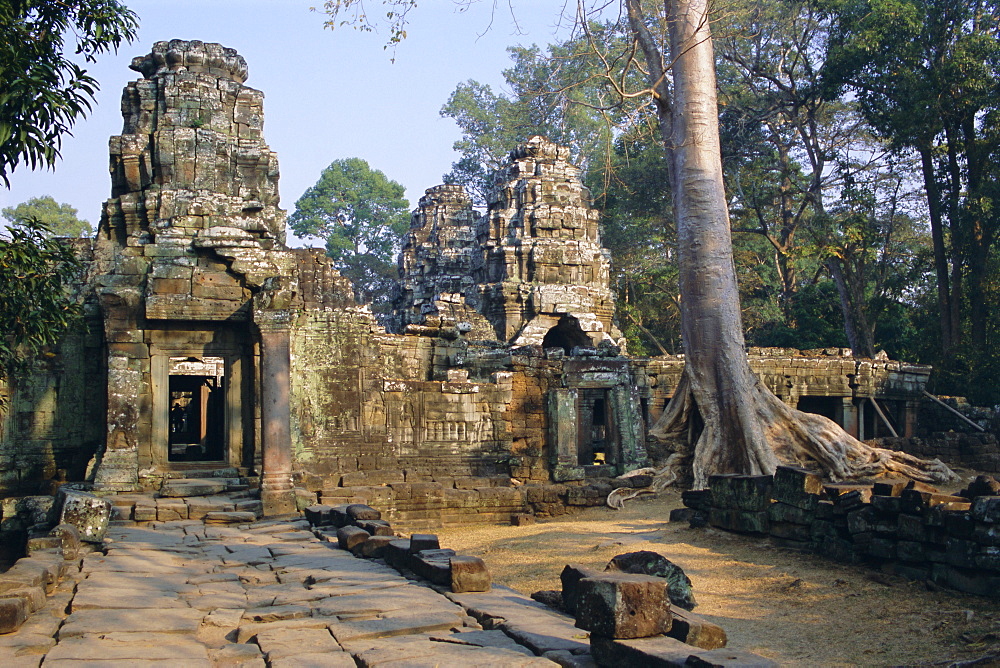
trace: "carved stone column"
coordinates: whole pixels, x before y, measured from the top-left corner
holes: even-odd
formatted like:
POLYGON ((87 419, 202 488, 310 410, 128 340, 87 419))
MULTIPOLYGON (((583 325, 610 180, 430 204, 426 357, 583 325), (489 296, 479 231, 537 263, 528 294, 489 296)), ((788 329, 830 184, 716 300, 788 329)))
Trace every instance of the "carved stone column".
POLYGON ((265 515, 279 515, 297 512, 291 476, 292 464, 290 421, 290 349, 289 312, 285 310, 275 311, 259 311, 255 314, 261 335, 261 378, 262 458, 261 495, 265 515))

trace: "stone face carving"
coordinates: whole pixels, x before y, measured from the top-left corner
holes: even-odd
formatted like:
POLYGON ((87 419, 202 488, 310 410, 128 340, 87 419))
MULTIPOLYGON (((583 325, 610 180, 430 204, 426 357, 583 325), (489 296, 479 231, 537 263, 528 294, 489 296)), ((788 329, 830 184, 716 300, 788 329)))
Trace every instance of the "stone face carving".
POLYGON ((508 164, 496 174, 497 184, 484 217, 478 216, 460 186, 444 185, 428 189, 413 217, 400 259, 401 291, 396 304, 397 325, 401 331, 408 325, 445 326, 463 323, 470 339, 493 339, 519 346, 545 344, 567 348, 596 345, 603 341, 615 342, 621 337, 612 323, 613 303, 609 283, 609 254, 601 247, 597 211, 590 206, 588 193, 580 180, 580 170, 567 162, 569 151, 537 135, 511 152, 508 164))

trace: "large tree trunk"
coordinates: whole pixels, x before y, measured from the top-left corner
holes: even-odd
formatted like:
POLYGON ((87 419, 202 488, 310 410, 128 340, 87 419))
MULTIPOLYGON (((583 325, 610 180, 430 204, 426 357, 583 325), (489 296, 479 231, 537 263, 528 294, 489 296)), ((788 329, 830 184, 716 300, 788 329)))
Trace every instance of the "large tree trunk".
MULTIPOLYGON (((945 480, 953 475, 944 465, 870 447, 854 439, 829 419, 791 409, 759 382, 750 368, 745 349, 719 145, 715 68, 706 0, 666 0, 672 61, 673 100, 657 107, 671 112, 670 122, 661 122, 661 128, 672 133, 665 137, 671 167, 678 240, 683 345, 686 363, 683 381, 651 435, 684 444, 691 415, 696 410, 705 425, 692 448, 681 445, 673 464, 692 467, 695 488, 706 487, 708 476, 715 473, 772 473, 780 462, 820 467, 836 480, 895 471, 924 481, 945 480)), ((630 25, 648 59, 655 48, 644 31, 639 0, 626 0, 630 25)), ((662 95, 662 78, 655 80, 651 65, 650 85, 662 95)))

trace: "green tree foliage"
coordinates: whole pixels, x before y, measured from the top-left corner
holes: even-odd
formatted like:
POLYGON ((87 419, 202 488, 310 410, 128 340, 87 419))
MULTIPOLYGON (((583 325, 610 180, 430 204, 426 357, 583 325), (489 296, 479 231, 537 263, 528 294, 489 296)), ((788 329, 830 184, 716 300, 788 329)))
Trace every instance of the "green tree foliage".
POLYGON ((372 304, 373 310, 381 311, 386 308, 392 286, 396 277, 395 258, 402 234, 408 229, 409 203, 404 197, 405 187, 387 178, 381 171, 371 169, 367 162, 357 157, 333 161, 322 173, 320 179, 298 199, 294 213, 289 217, 289 224, 295 235, 305 239, 322 239, 335 267, 353 282, 355 296, 359 302, 372 304))
MULTIPOLYGON (((68 293, 68 288, 79 276, 81 265, 72 248, 62 240, 54 238, 44 224, 37 220, 15 221, 0 236, 0 314, 0 381, 6 382, 24 369, 50 346, 54 345, 67 330, 81 323, 81 307, 68 293)), ((0 409, 5 409, 4 398, 0 395, 0 409)))
POLYGON ((832 0, 827 4, 835 20, 829 47, 829 64, 825 73, 829 97, 848 89, 857 99, 865 117, 876 132, 901 150, 911 150, 919 156, 932 232, 938 296, 939 337, 946 367, 959 354, 965 317, 969 323, 973 350, 989 351, 997 345, 987 339, 992 315, 988 306, 992 260, 1000 227, 1000 190, 1000 34, 1000 4, 992 0, 832 0))
POLYGON ((82 66, 70 60, 67 48, 87 62, 93 62, 98 54, 114 50, 134 38, 138 17, 117 0, 4 0, 0 5, 0 180, 9 185, 9 174, 22 162, 33 169, 39 166, 52 166, 59 155, 61 139, 90 108, 99 85, 82 66))
POLYGON ((34 197, 13 207, 4 208, 1 213, 4 218, 11 223, 19 223, 24 224, 32 220, 36 220, 42 223, 50 236, 59 237, 87 237, 93 235, 94 231, 89 222, 79 218, 77 209, 68 204, 57 203, 51 196, 45 195, 40 197, 34 197))

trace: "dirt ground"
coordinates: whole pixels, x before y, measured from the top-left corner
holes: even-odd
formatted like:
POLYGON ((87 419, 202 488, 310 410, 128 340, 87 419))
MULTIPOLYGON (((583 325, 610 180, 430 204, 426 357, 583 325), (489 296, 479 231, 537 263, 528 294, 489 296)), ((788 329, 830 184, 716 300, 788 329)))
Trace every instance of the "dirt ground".
MULTIPOLYGON (((696 612, 725 628, 731 647, 750 650, 788 666, 908 666, 945 665, 1000 653, 1000 602, 949 591, 861 567, 841 566, 822 558, 776 547, 768 541, 710 529, 689 529, 687 523, 668 523, 669 509, 681 507, 679 491, 671 491, 654 498, 641 498, 628 502, 625 511, 597 508, 523 527, 465 526, 438 530, 442 546, 485 558, 495 581, 527 593, 543 589, 560 590, 559 573, 565 564, 572 563, 602 569, 616 554, 641 550, 657 551, 683 568, 692 581, 697 603, 696 612)), ((975 665, 1000 665, 994 661, 975 665)))

